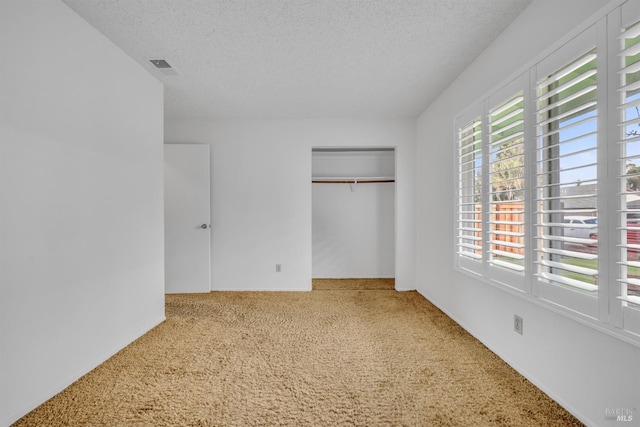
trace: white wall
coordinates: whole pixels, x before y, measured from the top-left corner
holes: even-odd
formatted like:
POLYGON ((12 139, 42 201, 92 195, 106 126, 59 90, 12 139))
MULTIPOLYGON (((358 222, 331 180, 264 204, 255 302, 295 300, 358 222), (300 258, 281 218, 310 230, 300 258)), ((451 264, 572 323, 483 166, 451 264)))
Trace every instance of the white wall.
POLYGON ((452 213, 454 208, 453 131, 454 117, 468 105, 486 95, 488 90, 502 83, 571 29, 601 9, 608 2, 601 0, 535 0, 513 23, 418 119, 417 182, 439 184, 421 186, 417 196, 417 289, 452 317, 489 347, 588 425, 608 425, 603 416, 605 408, 636 408, 634 425, 639 425, 640 389, 637 371, 640 349, 526 300, 456 271, 453 260, 454 226, 452 213), (512 332, 513 313, 523 316, 525 333, 521 336, 512 332), (435 201, 450 208, 441 210, 433 209, 435 201))
POLYGON ((355 120, 175 120, 165 121, 165 143, 206 143, 211 145, 212 169, 212 290, 310 290, 312 273, 312 214, 311 147, 370 146, 396 147, 397 167, 396 260, 396 287, 403 290, 414 289, 415 257, 413 188, 414 183, 415 123, 411 120, 369 121, 355 120), (282 264, 282 272, 276 273, 274 264, 282 264))
POLYGON ((52 0, 3 0, 0 4, 0 38, 2 45, 0 72, 0 246, 0 425, 5 427, 46 400, 164 319, 162 154, 163 86, 61 2, 52 0))

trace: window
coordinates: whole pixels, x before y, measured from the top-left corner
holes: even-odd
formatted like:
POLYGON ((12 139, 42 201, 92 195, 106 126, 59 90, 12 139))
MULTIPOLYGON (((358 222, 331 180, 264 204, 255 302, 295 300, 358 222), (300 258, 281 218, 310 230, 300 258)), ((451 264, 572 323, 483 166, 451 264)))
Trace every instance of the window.
POLYGON ((525 232, 524 209, 525 205, 524 194, 524 100, 523 93, 521 92, 492 109, 489 114, 490 137, 489 152, 489 219, 490 238, 488 251, 490 264, 496 266, 520 273, 524 271, 525 249, 524 240, 525 232))
POLYGON ((625 2, 576 36, 531 65, 523 75, 495 90, 469 109, 474 112, 456 120, 457 196, 457 266, 480 276, 486 282, 522 291, 523 296, 640 345, 640 2, 625 2))
POLYGON ((620 169, 620 200, 619 209, 621 229, 620 260, 621 267, 619 297, 622 301, 625 317, 638 316, 637 310, 640 306, 640 21, 625 28, 620 38, 620 90, 619 127, 621 146, 620 169))
POLYGON ((568 63, 537 79, 537 91, 536 108, 537 132, 536 157, 537 165, 536 200, 536 250, 537 276, 542 283, 557 286, 552 289, 541 287, 542 297, 572 308, 577 307, 575 301, 580 299, 581 311, 593 316, 597 316, 597 304, 585 298, 596 298, 598 287, 597 203, 598 180, 597 56, 595 47, 587 50, 568 63))
POLYGON ((458 198, 457 205, 458 209, 457 216, 457 250, 462 262, 466 268, 476 271, 482 268, 482 195, 482 129, 480 117, 476 117, 457 128, 458 148, 458 198))

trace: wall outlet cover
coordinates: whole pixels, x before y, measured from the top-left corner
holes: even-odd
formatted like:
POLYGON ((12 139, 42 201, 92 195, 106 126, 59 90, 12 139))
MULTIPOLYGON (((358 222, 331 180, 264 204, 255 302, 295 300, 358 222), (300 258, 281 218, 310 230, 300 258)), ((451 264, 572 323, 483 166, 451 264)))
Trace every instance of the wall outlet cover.
POLYGON ((523 321, 522 317, 518 316, 519 315, 514 315, 514 331, 521 335, 523 334, 523 321))

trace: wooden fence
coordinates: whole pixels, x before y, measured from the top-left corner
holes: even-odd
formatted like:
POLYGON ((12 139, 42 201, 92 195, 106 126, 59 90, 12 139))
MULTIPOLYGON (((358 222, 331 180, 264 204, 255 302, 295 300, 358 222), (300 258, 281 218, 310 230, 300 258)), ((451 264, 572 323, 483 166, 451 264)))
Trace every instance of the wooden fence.
MULTIPOLYGON (((493 211, 491 215, 491 230, 498 233, 491 233, 491 241, 496 242, 502 242, 520 245, 524 245, 524 240, 523 236, 513 234, 524 234, 523 224, 524 222, 524 203, 508 203, 499 203, 493 204, 493 211)), ((497 250, 516 254, 520 255, 524 255, 524 249, 520 247, 516 247, 492 243, 491 250, 497 250)), ((482 207, 476 206, 475 220, 482 220, 482 207)), ((476 232, 476 237, 482 238, 482 232, 476 232)))

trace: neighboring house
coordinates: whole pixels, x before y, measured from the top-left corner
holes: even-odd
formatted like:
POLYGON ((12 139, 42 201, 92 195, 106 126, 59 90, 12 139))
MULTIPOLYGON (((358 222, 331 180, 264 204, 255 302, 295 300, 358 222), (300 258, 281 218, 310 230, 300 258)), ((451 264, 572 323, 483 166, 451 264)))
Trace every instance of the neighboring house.
POLYGON ((638 212, 628 212, 627 217, 630 221, 631 219, 635 220, 640 219, 640 192, 628 192, 626 197, 627 203, 627 209, 632 210, 638 210, 638 212))
MULTIPOLYGON (((565 201, 563 207, 565 209, 579 210, 583 216, 596 216, 597 212, 595 207, 597 206, 596 197, 596 184, 586 184, 567 187, 563 187, 561 191, 561 196, 566 197, 574 197, 565 201)), ((628 209, 640 209, 640 192, 633 192, 629 191, 626 197, 628 209)), ((636 214, 631 214, 628 218, 636 218, 640 217, 640 213, 636 214)))
POLYGON ((595 184, 586 184, 582 185, 578 185, 569 187, 563 187, 561 190, 561 196, 569 198, 564 202, 563 209, 580 210, 582 215, 589 216, 595 216, 597 203, 596 202, 596 193, 597 189, 595 184))

